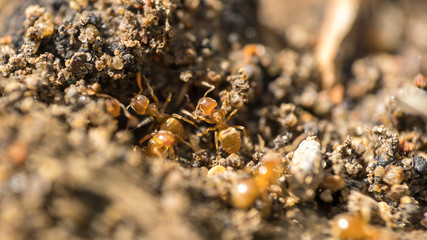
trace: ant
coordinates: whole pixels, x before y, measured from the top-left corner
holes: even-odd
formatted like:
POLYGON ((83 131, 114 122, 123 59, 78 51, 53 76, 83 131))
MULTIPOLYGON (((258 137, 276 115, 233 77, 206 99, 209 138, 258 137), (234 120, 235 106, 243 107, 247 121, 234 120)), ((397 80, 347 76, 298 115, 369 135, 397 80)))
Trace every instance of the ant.
POLYGON ((164 112, 171 99, 171 95, 170 93, 160 109, 160 103, 153 90, 144 75, 144 80, 146 84, 154 103, 150 103, 150 100, 146 96, 142 94, 143 89, 142 86, 142 74, 137 72, 137 84, 139 88, 139 92, 132 98, 128 107, 126 108, 131 108, 139 115, 147 115, 154 119, 157 123, 155 127, 155 132, 147 135, 138 142, 138 145, 149 139, 147 150, 147 155, 161 156, 169 150, 171 156, 174 156, 173 146, 177 140, 184 143, 191 148, 194 149, 194 147, 183 139, 185 132, 183 126, 179 120, 182 120, 194 126, 201 131, 201 130, 193 121, 177 114, 168 114, 164 112))
POLYGON ((160 130, 156 132, 147 135, 138 142, 141 144, 147 140, 150 139, 146 148, 145 153, 148 156, 154 156, 161 157, 165 155, 169 150, 169 157, 173 159, 175 158, 175 156, 173 147, 176 143, 176 139, 182 142, 195 151, 194 146, 189 143, 179 136, 167 130, 160 130))
POLYGON ((241 144, 241 140, 240 133, 235 129, 240 129, 246 136, 246 129, 242 126, 229 126, 227 123, 231 118, 239 109, 234 109, 227 117, 226 112, 227 103, 228 102, 224 101, 220 109, 216 109, 217 105, 216 100, 205 96, 215 89, 216 87, 206 82, 202 82, 202 84, 209 87, 203 97, 199 99, 194 115, 188 112, 185 112, 190 115, 195 119, 199 119, 215 126, 207 128, 204 132, 204 135, 211 131, 215 131, 215 145, 217 152, 217 159, 219 156, 219 146, 218 141, 220 142, 225 152, 230 153, 228 154, 236 153, 240 150, 241 144), (202 115, 198 114, 201 113, 202 115))
POLYGON ((128 119, 129 123, 128 125, 135 126, 138 124, 138 119, 129 113, 123 104, 121 103, 115 98, 107 94, 103 93, 98 93, 98 91, 100 87, 99 83, 93 83, 90 88, 86 88, 84 91, 89 95, 94 95, 98 97, 104 98, 106 99, 104 104, 107 111, 112 117, 117 118, 121 115, 121 110, 123 110, 125 117, 128 119))

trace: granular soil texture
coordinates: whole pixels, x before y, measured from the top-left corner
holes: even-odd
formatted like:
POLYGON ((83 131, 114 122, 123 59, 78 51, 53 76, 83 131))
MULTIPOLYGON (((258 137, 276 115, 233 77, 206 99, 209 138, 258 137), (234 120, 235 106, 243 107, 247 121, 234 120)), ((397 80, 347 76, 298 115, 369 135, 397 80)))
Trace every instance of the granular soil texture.
POLYGON ((340 1, 290 0, 79 0, 1 1, 0 74, 0 239, 281 239, 427 239, 427 82, 423 75, 427 70, 426 54, 427 4, 421 0, 392 1, 344 0, 340 1))

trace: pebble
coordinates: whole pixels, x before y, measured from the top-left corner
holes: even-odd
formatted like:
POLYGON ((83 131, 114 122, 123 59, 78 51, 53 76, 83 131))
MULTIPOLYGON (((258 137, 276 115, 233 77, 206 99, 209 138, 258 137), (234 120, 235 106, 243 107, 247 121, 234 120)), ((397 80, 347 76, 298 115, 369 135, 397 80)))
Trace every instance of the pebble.
POLYGON ((414 170, 421 174, 427 174, 427 160, 421 156, 418 155, 413 157, 414 165, 414 170))
POLYGON ((299 197, 306 200, 314 198, 314 191, 319 185, 322 181, 323 177, 322 158, 321 146, 316 137, 308 137, 303 141, 302 141, 296 150, 293 157, 291 164, 290 171, 292 178, 293 183, 290 188, 293 188, 295 194, 299 197))
POLYGON ((402 168, 398 166, 392 165, 388 165, 390 166, 387 166, 383 175, 382 178, 383 181, 390 186, 397 184, 400 184, 403 180, 404 176, 404 172, 402 168))

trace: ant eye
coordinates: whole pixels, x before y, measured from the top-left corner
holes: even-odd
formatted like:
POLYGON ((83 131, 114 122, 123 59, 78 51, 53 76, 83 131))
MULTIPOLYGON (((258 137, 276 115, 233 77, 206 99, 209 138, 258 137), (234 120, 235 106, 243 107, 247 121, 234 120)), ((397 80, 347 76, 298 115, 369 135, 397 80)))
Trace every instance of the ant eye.
POLYGON ((149 99, 143 95, 138 95, 133 98, 132 98, 130 103, 131 107, 135 110, 136 113, 141 115, 145 114, 146 111, 149 104, 149 99))
POLYGON ((208 97, 204 97, 200 99, 198 104, 200 109, 204 115, 208 115, 216 108, 217 104, 217 102, 213 99, 208 97))

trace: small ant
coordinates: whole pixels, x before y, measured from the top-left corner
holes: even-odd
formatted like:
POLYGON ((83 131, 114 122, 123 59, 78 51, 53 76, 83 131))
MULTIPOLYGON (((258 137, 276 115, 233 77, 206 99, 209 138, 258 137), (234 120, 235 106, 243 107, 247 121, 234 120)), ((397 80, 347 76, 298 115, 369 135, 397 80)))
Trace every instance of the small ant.
POLYGON ((194 122, 177 114, 168 114, 164 112, 171 99, 171 95, 170 93, 160 109, 160 104, 158 99, 155 95, 153 90, 144 75, 144 79, 151 96, 155 103, 150 103, 150 100, 146 96, 142 94, 143 89, 141 81, 142 77, 141 73, 137 73, 137 84, 139 88, 139 92, 132 98, 128 107, 132 108, 138 115, 147 115, 153 118, 157 123, 157 125, 154 132, 143 137, 138 143, 138 145, 149 139, 147 150, 147 155, 161 156, 169 150, 171 156, 175 155, 172 147, 177 140, 184 143, 191 148, 194 149, 194 147, 183 139, 185 132, 183 126, 179 120, 182 120, 194 126, 198 129, 201 130, 194 122))
POLYGON ((165 155, 169 150, 169 155, 173 160, 175 156, 173 147, 178 139, 181 143, 182 142, 195 151, 194 145, 193 146, 178 135, 174 134, 170 131, 164 130, 160 130, 158 131, 147 135, 138 142, 141 144, 147 140, 150 139, 146 148, 145 153, 148 156, 154 156, 161 157, 165 155))
POLYGON ((234 109, 231 113, 226 116, 226 111, 227 103, 228 102, 224 101, 220 109, 216 109, 217 105, 218 105, 216 101, 206 95, 215 89, 215 86, 205 82, 201 83, 206 86, 210 87, 206 92, 203 97, 199 99, 197 106, 196 105, 195 115, 187 112, 187 114, 191 115, 194 119, 199 119, 204 121, 210 124, 214 124, 215 126, 207 128, 204 132, 205 135, 210 131, 215 131, 215 146, 217 150, 217 157, 219 157, 219 152, 218 141, 220 142, 225 152, 230 153, 228 154, 236 153, 240 150, 241 144, 241 140, 240 133, 235 129, 239 129, 246 135, 245 127, 241 126, 229 126, 227 123, 231 118, 239 109, 234 109), (202 115, 199 115, 200 111, 202 115))
POLYGON ((125 117, 129 120, 129 124, 128 125, 132 126, 136 126, 138 123, 138 119, 129 113, 123 104, 121 103, 115 98, 107 94, 102 93, 98 93, 99 88, 100 90, 100 85, 97 83, 93 83, 90 88, 86 88, 85 91, 88 95, 94 95, 98 97, 105 98, 105 107, 108 113, 115 118, 119 117, 121 113, 121 110, 123 110, 125 117))

